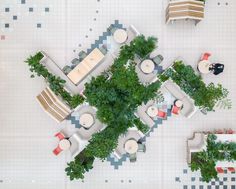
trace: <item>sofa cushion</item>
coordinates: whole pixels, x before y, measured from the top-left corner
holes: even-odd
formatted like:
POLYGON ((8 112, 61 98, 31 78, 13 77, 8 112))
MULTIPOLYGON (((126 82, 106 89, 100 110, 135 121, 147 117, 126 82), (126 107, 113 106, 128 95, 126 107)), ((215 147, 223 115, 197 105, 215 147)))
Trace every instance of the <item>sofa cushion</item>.
POLYGON ((173 81, 169 80, 165 82, 164 85, 167 90, 177 99, 181 99, 180 100, 186 96, 184 94, 180 89, 173 81))

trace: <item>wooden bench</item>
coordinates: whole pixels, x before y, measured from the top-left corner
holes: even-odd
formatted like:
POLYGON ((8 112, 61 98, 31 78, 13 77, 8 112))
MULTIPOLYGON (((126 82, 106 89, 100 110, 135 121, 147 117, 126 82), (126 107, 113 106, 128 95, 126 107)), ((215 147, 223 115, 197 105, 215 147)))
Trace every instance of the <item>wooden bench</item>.
POLYGON ((166 23, 172 22, 178 20, 186 19, 190 19, 195 20, 196 24, 201 21, 204 17, 204 2, 196 0, 187 0, 189 1, 183 0, 173 0, 175 1, 170 1, 167 7, 166 12, 166 23))
POLYGON ((67 105, 63 103, 59 97, 54 94, 52 90, 48 87, 46 87, 36 98, 39 103, 45 112, 47 112, 52 118, 58 122, 62 122, 65 118, 69 116, 72 111, 70 109, 67 105))

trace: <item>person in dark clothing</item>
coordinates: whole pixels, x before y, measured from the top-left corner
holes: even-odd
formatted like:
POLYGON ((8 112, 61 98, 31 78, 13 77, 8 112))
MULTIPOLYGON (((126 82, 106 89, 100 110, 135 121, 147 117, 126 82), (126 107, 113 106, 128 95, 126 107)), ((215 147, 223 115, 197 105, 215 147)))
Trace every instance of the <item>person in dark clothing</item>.
POLYGON ((210 70, 214 72, 212 73, 215 75, 217 75, 223 72, 224 68, 224 65, 219 63, 214 63, 212 64, 211 65, 210 70))

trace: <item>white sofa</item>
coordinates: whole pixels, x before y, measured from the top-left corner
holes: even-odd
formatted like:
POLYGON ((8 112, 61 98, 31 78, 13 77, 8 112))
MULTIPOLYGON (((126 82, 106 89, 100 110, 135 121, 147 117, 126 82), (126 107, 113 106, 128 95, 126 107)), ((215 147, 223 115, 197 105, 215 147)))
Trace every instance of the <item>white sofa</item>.
POLYGON ((182 91, 178 85, 174 83, 175 82, 170 79, 163 83, 163 87, 169 92, 177 99, 181 100, 183 103, 183 107, 180 112, 182 115, 188 118, 189 118, 197 111, 197 107, 194 105, 194 101, 191 99, 190 98, 186 93, 182 91))
POLYGON ((187 143, 187 162, 190 163, 191 163, 191 157, 192 153, 199 152, 205 149, 206 149, 206 141, 205 136, 207 136, 203 133, 196 133, 198 132, 194 133, 194 137, 188 140, 187 143))

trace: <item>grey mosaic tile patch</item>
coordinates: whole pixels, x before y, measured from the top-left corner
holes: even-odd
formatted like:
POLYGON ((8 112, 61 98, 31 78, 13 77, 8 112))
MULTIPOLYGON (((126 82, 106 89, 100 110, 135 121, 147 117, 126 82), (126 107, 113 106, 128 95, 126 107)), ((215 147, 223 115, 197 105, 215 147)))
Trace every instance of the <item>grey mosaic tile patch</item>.
POLYGON ((5 12, 10 12, 10 8, 6 7, 8 8, 5 8, 5 12))
POLYGON ((9 23, 5 23, 5 28, 9 28, 10 26, 10 24, 9 23))
POLYGON ((187 169, 183 169, 183 173, 186 174, 187 174, 187 169))
POLYGON ((17 20, 17 16, 15 14, 13 17, 13 20, 17 20))
POLYGON ((37 28, 41 28, 42 27, 41 23, 37 23, 37 28))
POLYGON ((183 189, 188 189, 188 187, 189 186, 185 185, 184 184, 183 189))
POLYGON ((21 0, 21 4, 25 4, 27 2, 25 0, 21 0))
POLYGON ((46 7, 45 10, 45 12, 49 12, 50 11, 49 7, 46 7))
POLYGON ((34 11, 33 7, 29 7, 29 12, 33 12, 34 11))

